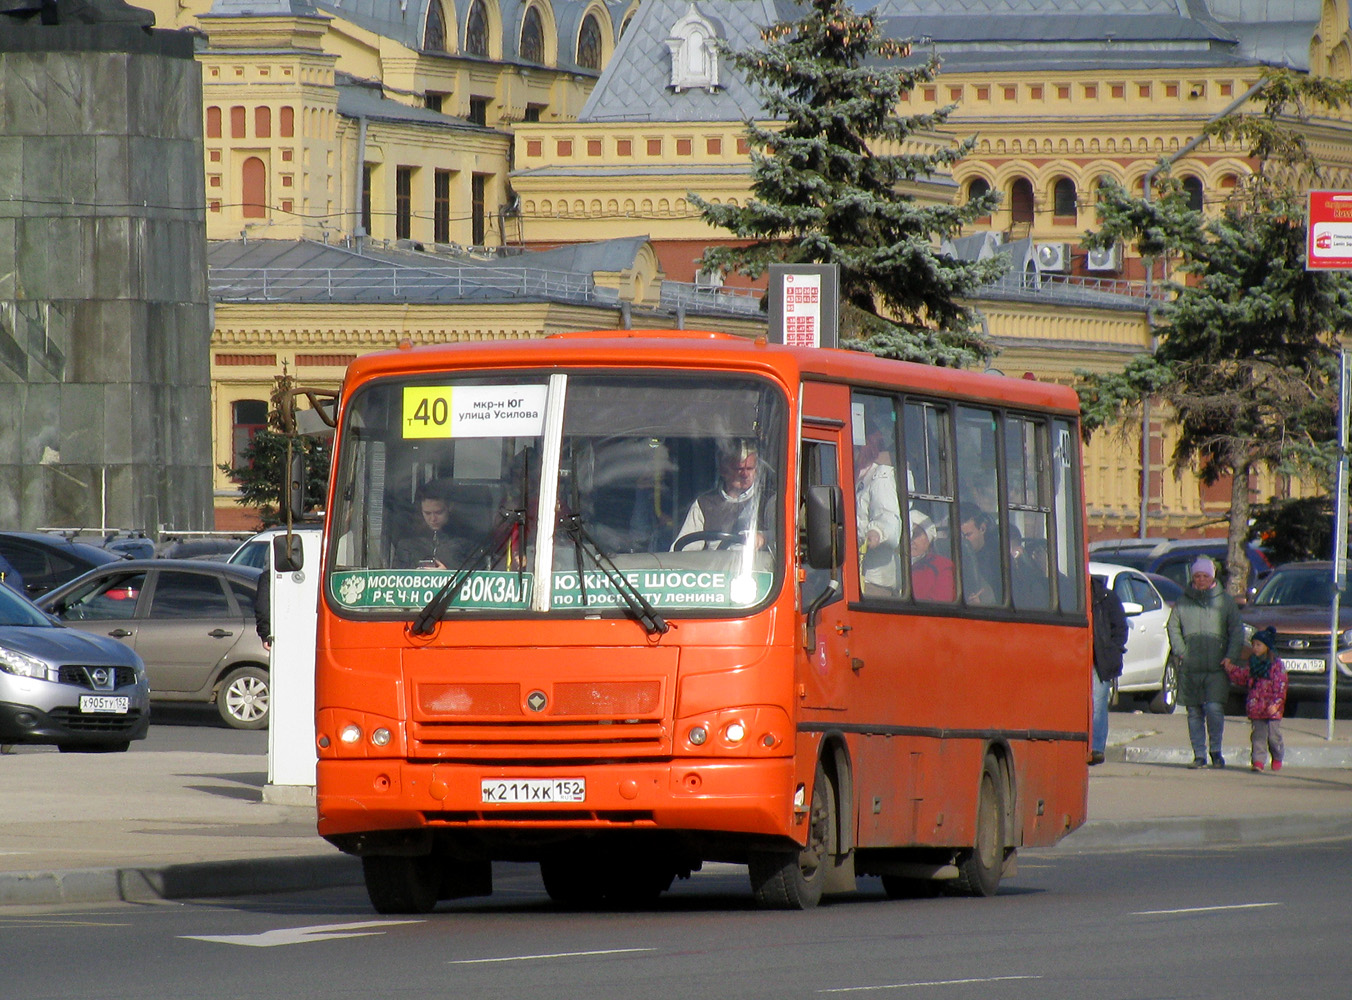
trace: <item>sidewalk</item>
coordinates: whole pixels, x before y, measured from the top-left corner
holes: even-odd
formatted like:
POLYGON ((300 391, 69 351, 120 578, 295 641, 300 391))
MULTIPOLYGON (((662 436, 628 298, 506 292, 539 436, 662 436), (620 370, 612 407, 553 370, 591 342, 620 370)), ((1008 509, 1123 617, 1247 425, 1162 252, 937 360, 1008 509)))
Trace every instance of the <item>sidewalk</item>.
MULTIPOLYGON (((52 748, 31 748, 0 758, 0 905, 170 899, 299 889, 361 882, 360 865, 316 836, 313 806, 288 804, 304 798, 291 789, 265 789, 266 757, 218 753, 144 751, 105 755, 59 754, 52 748)), ((1286 719, 1287 766, 1280 774, 1252 773, 1248 767, 1248 720, 1230 717, 1225 727, 1226 770, 1190 770, 1186 718, 1181 711, 1171 716, 1112 712, 1107 763, 1090 769, 1089 821, 1056 850, 1099 850, 1249 844, 1352 837, 1352 720, 1337 720, 1334 741, 1325 741, 1326 722, 1316 719, 1286 719)))

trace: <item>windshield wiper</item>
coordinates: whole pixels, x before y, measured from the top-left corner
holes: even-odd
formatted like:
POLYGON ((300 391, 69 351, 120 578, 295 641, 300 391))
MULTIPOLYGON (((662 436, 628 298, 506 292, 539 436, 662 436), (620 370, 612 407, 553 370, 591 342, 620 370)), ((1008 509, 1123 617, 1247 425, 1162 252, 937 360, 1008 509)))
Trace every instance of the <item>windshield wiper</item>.
POLYGON ((591 557, 594 564, 601 570, 624 601, 630 612, 649 634, 665 634, 672 627, 651 603, 615 565, 612 559, 586 530, 580 514, 565 514, 559 517, 565 534, 571 539, 578 554, 578 576, 583 606, 587 604, 586 592, 581 554, 584 550, 591 557))
MULTIPOLYGON (((524 536, 524 531, 516 531, 518 526, 524 527, 526 520, 526 510, 522 508, 503 510, 501 523, 493 528, 479 546, 459 567, 422 610, 412 624, 410 631, 415 635, 430 635, 450 605, 458 596, 473 571, 485 560, 491 568, 515 536, 524 536)), ((517 568, 519 586, 523 575, 523 564, 519 562, 517 568)))

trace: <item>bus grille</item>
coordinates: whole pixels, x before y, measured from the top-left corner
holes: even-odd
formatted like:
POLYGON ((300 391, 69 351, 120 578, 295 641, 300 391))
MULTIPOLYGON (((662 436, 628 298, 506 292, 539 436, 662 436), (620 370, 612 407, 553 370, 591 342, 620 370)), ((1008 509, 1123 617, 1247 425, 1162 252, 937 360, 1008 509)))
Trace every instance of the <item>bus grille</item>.
POLYGON ((662 684, 656 680, 609 680, 597 682, 561 682, 524 692, 517 683, 464 683, 426 682, 416 685, 410 733, 411 750, 414 755, 486 758, 648 756, 669 753, 670 739, 662 714, 662 684))

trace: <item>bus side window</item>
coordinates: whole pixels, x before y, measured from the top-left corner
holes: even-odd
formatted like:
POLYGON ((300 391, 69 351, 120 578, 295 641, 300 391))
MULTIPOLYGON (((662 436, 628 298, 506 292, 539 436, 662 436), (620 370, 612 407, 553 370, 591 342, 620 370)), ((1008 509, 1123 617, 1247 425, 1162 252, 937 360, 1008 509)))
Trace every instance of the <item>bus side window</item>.
POLYGON ((893 455, 897 454, 897 432, 893 401, 887 396, 854 393, 852 401, 853 468, 860 593, 865 597, 895 597, 899 591, 898 563, 903 531, 903 522, 893 455))
POLYGON ((985 606, 1000 606, 1006 603, 1004 550, 1006 546, 999 502, 996 430, 996 417, 993 411, 962 406, 957 411, 957 452, 959 519, 961 546, 960 566, 963 590, 967 603, 985 606))
MULTIPOLYGON (((837 485, 837 449, 832 443, 804 440, 802 444, 802 456, 800 497, 806 495, 808 487, 816 485, 837 485)), ((801 592, 803 608, 807 607, 827 590, 833 580, 839 583, 839 571, 807 567, 801 592)), ((800 502, 798 531, 800 540, 799 548, 800 559, 805 551, 805 508, 800 502)), ((837 586, 837 593, 830 603, 843 598, 843 589, 837 586)), ((806 558, 801 558, 801 565, 806 566, 806 558)))

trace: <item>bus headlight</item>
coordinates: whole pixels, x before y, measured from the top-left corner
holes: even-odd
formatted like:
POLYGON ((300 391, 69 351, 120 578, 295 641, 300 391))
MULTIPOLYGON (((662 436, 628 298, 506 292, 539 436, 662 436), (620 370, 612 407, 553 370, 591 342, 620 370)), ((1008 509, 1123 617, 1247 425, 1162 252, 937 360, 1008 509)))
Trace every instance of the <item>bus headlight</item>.
POLYGON ((688 740, 692 745, 699 746, 704 744, 707 739, 707 730, 701 726, 694 726, 689 731, 688 736, 688 740))
POLYGON ((361 739, 361 730, 356 724, 348 724, 342 728, 339 734, 339 738, 342 743, 350 745, 355 744, 361 739))
POLYGON ((724 731, 725 739, 731 744, 738 744, 744 739, 746 732, 744 725, 740 722, 735 721, 727 725, 724 731))
POLYGON ((384 747, 390 743, 391 739, 391 734, 388 729, 381 727, 373 731, 371 735, 371 741, 375 746, 384 747))

